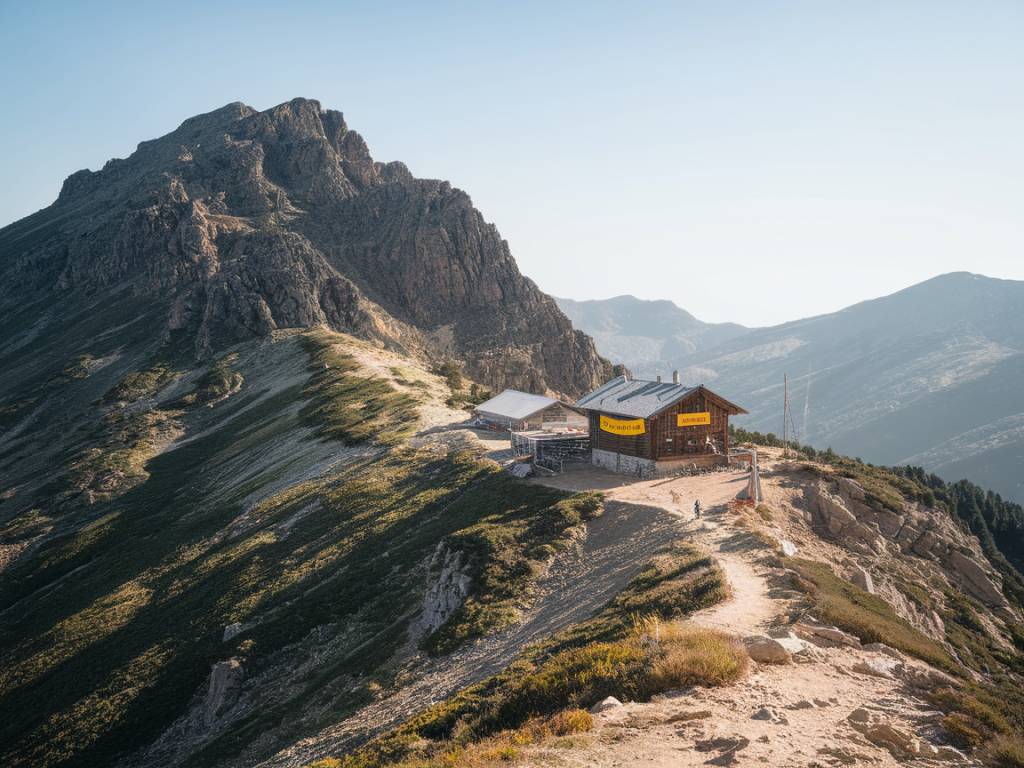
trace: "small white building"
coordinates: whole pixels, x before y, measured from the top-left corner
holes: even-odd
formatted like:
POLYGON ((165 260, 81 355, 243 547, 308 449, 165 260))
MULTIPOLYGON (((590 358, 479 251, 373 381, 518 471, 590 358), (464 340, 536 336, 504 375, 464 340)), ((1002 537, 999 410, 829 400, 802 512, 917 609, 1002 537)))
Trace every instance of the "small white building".
POLYGON ((582 411, 551 397, 532 394, 510 389, 506 389, 496 396, 478 405, 474 410, 480 420, 492 428, 513 431, 533 430, 562 431, 576 430, 586 433, 589 421, 582 411))

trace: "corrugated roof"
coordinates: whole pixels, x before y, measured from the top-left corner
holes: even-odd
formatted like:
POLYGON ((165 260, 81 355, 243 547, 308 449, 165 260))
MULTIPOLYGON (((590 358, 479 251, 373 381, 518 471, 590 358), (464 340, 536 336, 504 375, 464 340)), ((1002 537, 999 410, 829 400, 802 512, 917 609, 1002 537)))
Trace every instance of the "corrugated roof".
POLYGON ((637 418, 646 418, 653 415, 686 396, 698 388, 670 383, 627 379, 624 375, 608 382, 576 402, 577 407, 637 418))
POLYGON ((511 389, 507 389, 496 396, 476 406, 475 410, 512 419, 524 419, 554 404, 559 401, 549 397, 527 393, 511 389))
POLYGON ((704 396, 713 399, 729 412, 735 414, 746 414, 746 410, 728 401, 701 385, 694 387, 669 383, 640 380, 629 380, 624 375, 608 382, 579 400, 575 405, 581 408, 637 418, 647 418, 652 416, 698 390, 703 390, 704 396))

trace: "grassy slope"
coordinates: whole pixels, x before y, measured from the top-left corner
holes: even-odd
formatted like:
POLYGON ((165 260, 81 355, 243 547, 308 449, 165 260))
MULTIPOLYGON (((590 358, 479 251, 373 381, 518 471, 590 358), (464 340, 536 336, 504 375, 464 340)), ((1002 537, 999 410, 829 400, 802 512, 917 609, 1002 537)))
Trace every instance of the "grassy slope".
MULTIPOLYGON (((392 444, 407 429, 414 404, 382 383, 362 377, 322 333, 304 340, 316 374, 305 386, 295 385, 257 403, 253 384, 216 406, 220 427, 146 462, 143 482, 89 508, 90 525, 50 541, 6 573, 0 586, 0 758, 6 766, 98 765, 153 740, 186 709, 192 695, 204 685, 212 662, 239 655, 252 675, 279 662, 282 649, 295 649, 319 627, 331 637, 347 631, 352 637, 310 674, 268 693, 266 707, 260 707, 192 759, 198 766, 236 753, 257 735, 312 707, 339 718, 366 698, 365 686, 337 687, 336 680, 365 680, 390 656, 417 606, 423 583, 422 564, 445 536, 475 543, 473 566, 480 574, 507 567, 514 578, 481 579, 471 599, 480 610, 453 620, 444 630, 453 639, 469 637, 507 619, 522 589, 500 591, 497 586, 528 578, 538 557, 582 516, 596 513, 595 499, 512 483, 492 465, 465 454, 448 456, 397 448, 320 478, 286 488, 259 504, 239 521, 244 496, 273 479, 278 468, 256 472, 229 495, 221 493, 219 473, 236 467, 250 452, 309 423, 326 433, 323 437, 392 444), (241 621, 247 629, 227 644, 221 641, 225 625, 241 621)), ((214 400, 238 383, 230 370, 216 367, 200 381, 197 403, 214 400)))

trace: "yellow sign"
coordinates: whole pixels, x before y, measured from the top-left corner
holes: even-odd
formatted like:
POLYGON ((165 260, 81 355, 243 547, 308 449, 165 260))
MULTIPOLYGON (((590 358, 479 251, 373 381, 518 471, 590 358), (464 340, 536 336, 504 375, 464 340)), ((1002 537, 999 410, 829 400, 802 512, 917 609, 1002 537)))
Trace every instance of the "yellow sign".
POLYGON ((645 433, 645 421, 642 419, 634 419, 628 420, 616 419, 602 415, 600 418, 600 429, 613 434, 622 435, 641 435, 645 433))
POLYGON ((707 425, 711 424, 711 416, 710 412, 697 412, 693 413, 681 413, 677 414, 677 427, 684 427, 700 425, 707 425))

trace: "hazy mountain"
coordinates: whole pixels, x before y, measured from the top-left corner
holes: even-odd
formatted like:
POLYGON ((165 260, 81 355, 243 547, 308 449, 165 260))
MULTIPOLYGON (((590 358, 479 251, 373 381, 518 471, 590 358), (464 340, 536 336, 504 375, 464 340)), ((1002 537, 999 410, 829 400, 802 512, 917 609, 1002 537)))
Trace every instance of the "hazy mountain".
MULTIPOLYGON (((717 344, 698 347, 687 354, 663 354, 646 369, 684 369, 684 380, 708 384, 752 412, 745 427, 782 434, 783 373, 788 373, 793 421, 800 440, 879 463, 915 463, 952 479, 965 476, 1020 501, 1024 496, 1024 282, 994 279, 964 272, 937 277, 889 296, 857 304, 838 312, 747 332, 717 344)), ((629 347, 640 334, 634 325, 608 323, 606 312, 593 308, 574 317, 576 325, 593 334, 600 350, 610 356, 629 347)), ((658 332, 659 337, 688 334, 693 325, 691 316, 681 313, 678 332, 671 328, 658 332)))
POLYGON ((749 329, 733 323, 710 324, 702 322, 670 301, 647 301, 624 295, 608 299, 580 301, 562 298, 554 299, 576 327, 585 329, 594 339, 602 354, 624 364, 640 377, 651 377, 665 373, 665 361, 677 360, 695 352, 743 335, 749 329))

